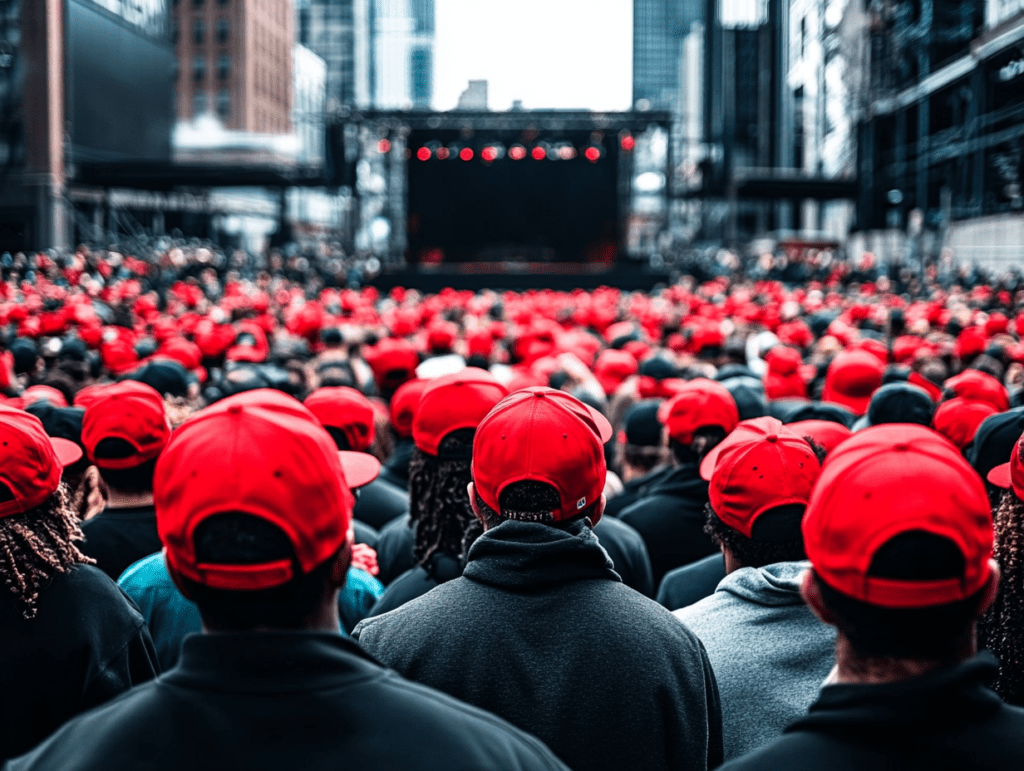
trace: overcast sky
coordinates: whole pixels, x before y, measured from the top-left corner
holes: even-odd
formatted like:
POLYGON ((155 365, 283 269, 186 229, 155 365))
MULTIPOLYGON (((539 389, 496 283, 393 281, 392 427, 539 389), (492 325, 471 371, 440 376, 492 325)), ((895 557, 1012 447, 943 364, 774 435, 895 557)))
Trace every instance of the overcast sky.
POLYGON ((631 99, 632 36, 632 0, 436 0, 434 107, 440 110, 452 110, 470 78, 488 80, 489 106, 491 110, 507 110, 516 98, 528 109, 544 108, 610 110, 629 110, 631 99))

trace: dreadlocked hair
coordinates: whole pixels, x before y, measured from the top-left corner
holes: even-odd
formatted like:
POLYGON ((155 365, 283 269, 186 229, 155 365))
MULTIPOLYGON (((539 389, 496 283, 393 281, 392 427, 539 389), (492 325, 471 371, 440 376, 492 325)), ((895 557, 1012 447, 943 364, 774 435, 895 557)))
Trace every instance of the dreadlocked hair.
POLYGON ((414 555, 417 565, 425 565, 437 552, 458 556, 462 553, 463 536, 468 525, 474 518, 467 491, 471 478, 471 452, 475 429, 458 429, 447 434, 440 443, 437 458, 414 448, 409 465, 410 515, 416 526, 414 555))
POLYGON ((1004 492, 994 515, 995 534, 994 555, 1001 569, 1000 591, 996 600, 979 623, 980 642, 999 658, 999 671, 992 687, 1007 703, 1024 706, 1024 504, 1010 488, 1004 492))
MULTIPOLYGON (((67 573, 78 563, 95 564, 94 560, 83 554, 75 543, 85 539, 66 483, 61 483, 56 492, 40 505, 28 511, 0 518, 0 572, 7 587, 21 607, 23 616, 27 619, 35 618, 40 591, 57 575, 67 573)), ((0 501, 13 499, 10 490, 0 484, 0 501)))

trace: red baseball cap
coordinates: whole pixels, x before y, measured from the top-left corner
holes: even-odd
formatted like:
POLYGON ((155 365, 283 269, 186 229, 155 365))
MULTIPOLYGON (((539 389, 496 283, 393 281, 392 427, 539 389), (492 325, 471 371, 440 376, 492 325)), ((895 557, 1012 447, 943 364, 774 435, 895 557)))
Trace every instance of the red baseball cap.
POLYGON ((562 505, 552 513, 555 522, 570 519, 600 498, 605 485, 606 469, 603 446, 612 436, 612 427, 601 414, 565 392, 545 387, 530 387, 516 392, 504 398, 491 410, 478 427, 473 448, 472 475, 476 489, 482 500, 494 511, 500 512, 499 496, 507 486, 518 481, 532 480, 551 484, 558 492, 562 505))
POLYGON ((150 386, 136 381, 123 381, 96 390, 80 405, 85 407, 82 429, 82 443, 91 462, 102 468, 119 469, 133 468, 157 457, 168 443, 171 429, 160 394, 150 386), (120 458, 96 458, 95 453, 97 445, 106 438, 124 439, 136 450, 131 456, 120 458))
POLYGON ((452 431, 468 428, 476 428, 492 407, 508 394, 508 389, 500 383, 488 371, 468 366, 459 372, 434 379, 424 390, 412 424, 412 434, 416 447, 427 454, 437 457, 439 446, 443 438, 452 431))
POLYGON ((810 444, 775 418, 761 417, 740 422, 729 436, 718 445, 705 457, 700 466, 700 476, 709 482, 709 498, 712 509, 724 523, 749 538, 755 521, 766 510, 789 504, 806 504, 821 467, 810 444))
POLYGON ((999 411, 989 403, 961 397, 955 397, 939 405, 933 417, 933 427, 961 450, 973 441, 980 424, 990 415, 999 411))
POLYGON ((594 374, 607 395, 614 393, 624 380, 638 372, 639 366, 636 358, 630 352, 614 349, 604 349, 598 356, 594 366, 594 374))
POLYGON ((199 563, 194 549, 194 532, 207 517, 236 511, 265 519, 285 532, 291 542, 299 568, 306 574, 332 556, 350 535, 353 498, 350 489, 371 480, 380 468, 378 460, 364 453, 338 452, 331 438, 308 409, 291 397, 272 389, 258 389, 229 397, 201 410, 182 424, 158 461, 154 479, 154 497, 158 530, 171 569, 181 576, 216 589, 252 591, 276 587, 293 579, 295 572, 291 559, 260 564, 230 565, 199 563))
POLYGON ((34 403, 38 401, 47 401, 55 407, 63 408, 68 406, 65 396, 61 391, 54 387, 42 384, 37 384, 27 388, 22 395, 22 401, 26 406, 34 403))
POLYGON ((0 404, 0 483, 7 487, 13 495, 12 500, 0 503, 0 518, 29 511, 45 502, 59 487, 63 468, 74 463, 82 457, 81 449, 72 441, 47 436, 39 417, 15 408, 0 404))
POLYGON ((1009 396, 1007 390, 999 380, 988 373, 973 369, 968 369, 945 381, 944 386, 945 390, 951 391, 955 396, 988 403, 998 412, 1003 412, 1010 408, 1009 396))
POLYGON ((787 428, 802 437, 810 437, 828 453, 829 453, 844 440, 851 436, 853 432, 844 425, 829 420, 804 420, 787 424, 787 428))
POLYGON ((680 387, 676 396, 662 404, 658 412, 658 420, 666 427, 671 438, 685 445, 692 443, 694 434, 698 429, 710 426, 720 426, 727 434, 735 428, 739 421, 738 408, 732 395, 721 383, 701 378, 686 382, 680 387))
POLYGON ((1005 489, 1012 489, 1018 498, 1024 500, 1024 455, 1024 436, 1015 444, 1009 461, 994 467, 990 470, 986 478, 992 485, 1005 489))
POLYGON ((352 451, 366 451, 373 442, 375 435, 374 410, 368 398, 354 388, 343 386, 317 388, 304 400, 304 404, 323 426, 342 430, 352 451))
POLYGON ((390 419, 395 432, 402 437, 408 437, 412 435, 413 420, 425 389, 431 384, 431 380, 417 379, 405 383, 397 389, 392 397, 390 405, 390 419))
POLYGON ((942 394, 941 388, 923 376, 919 372, 913 371, 908 376, 907 382, 920 387, 926 391, 932 399, 936 402, 940 401, 942 394))
POLYGON ((419 356, 412 342, 399 338, 386 338, 381 340, 374 346, 364 349, 363 355, 373 372, 375 381, 380 388, 395 388, 415 376, 415 370, 419 363, 419 356))
POLYGON ((913 608, 952 603, 972 596, 984 586, 990 575, 989 559, 993 548, 993 524, 985 488, 976 472, 948 441, 926 427, 909 424, 888 424, 866 428, 843 442, 825 463, 810 499, 803 523, 806 553, 817 575, 831 587, 852 598, 872 605, 894 608, 913 608), (895 536, 917 530, 950 539, 966 558, 963 578, 936 580, 918 580, 872 577, 868 570, 877 551, 895 536))
POLYGON ((885 366, 877 356, 865 350, 849 350, 838 353, 829 365, 822 394, 822 401, 837 403, 848 408, 857 416, 863 416, 866 412, 872 395, 882 384, 885 366))

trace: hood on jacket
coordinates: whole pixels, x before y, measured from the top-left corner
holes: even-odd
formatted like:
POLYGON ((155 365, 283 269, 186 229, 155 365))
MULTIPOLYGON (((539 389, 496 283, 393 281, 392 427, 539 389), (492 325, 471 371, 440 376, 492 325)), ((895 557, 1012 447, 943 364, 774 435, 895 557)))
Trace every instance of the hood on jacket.
POLYGON ((716 591, 725 591, 747 601, 765 606, 803 605, 803 600, 800 595, 800 587, 803 575, 811 566, 808 561, 794 561, 777 563, 759 568, 745 567, 731 573, 720 582, 716 591))
POLYGON ((514 591, 528 591, 548 588, 580 580, 602 579, 620 581, 620 577, 613 569, 613 563, 590 528, 582 522, 576 522, 563 529, 540 523, 506 520, 502 524, 487 531, 474 542, 469 551, 467 565, 463 573, 464 577, 485 584, 514 591))

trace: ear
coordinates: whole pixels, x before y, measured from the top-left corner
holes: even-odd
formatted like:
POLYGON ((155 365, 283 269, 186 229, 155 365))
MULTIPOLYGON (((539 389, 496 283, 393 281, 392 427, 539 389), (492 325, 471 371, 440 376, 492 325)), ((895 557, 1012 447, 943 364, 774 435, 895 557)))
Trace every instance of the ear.
POLYGON ((987 611, 995 601, 998 595, 1001 576, 1001 571, 999 565, 995 559, 989 558, 990 575, 983 589, 983 595, 976 615, 979 617, 987 611))
POLYGON ((471 481, 467 486, 467 491, 471 508, 474 514, 479 521, 483 524, 483 516, 477 500, 477 497, 474 483, 471 481))
POLYGON ((336 554, 331 565, 329 573, 329 583, 331 591, 340 589, 344 586, 352 557, 353 540, 354 534, 350 527, 348 536, 345 542, 336 554))
POLYGON ((192 598, 186 590, 181 577, 171 566, 167 558, 166 547, 162 550, 165 567, 175 586, 182 595, 187 599, 192 600, 192 598))
POLYGON ((835 625, 834 616, 825 604, 814 576, 813 570, 809 569, 803 575, 800 593, 805 602, 812 612, 823 622, 830 625, 835 625))
POLYGON ((607 501, 607 497, 602 493, 593 514, 590 519, 592 529, 601 519, 606 508, 607 501))

